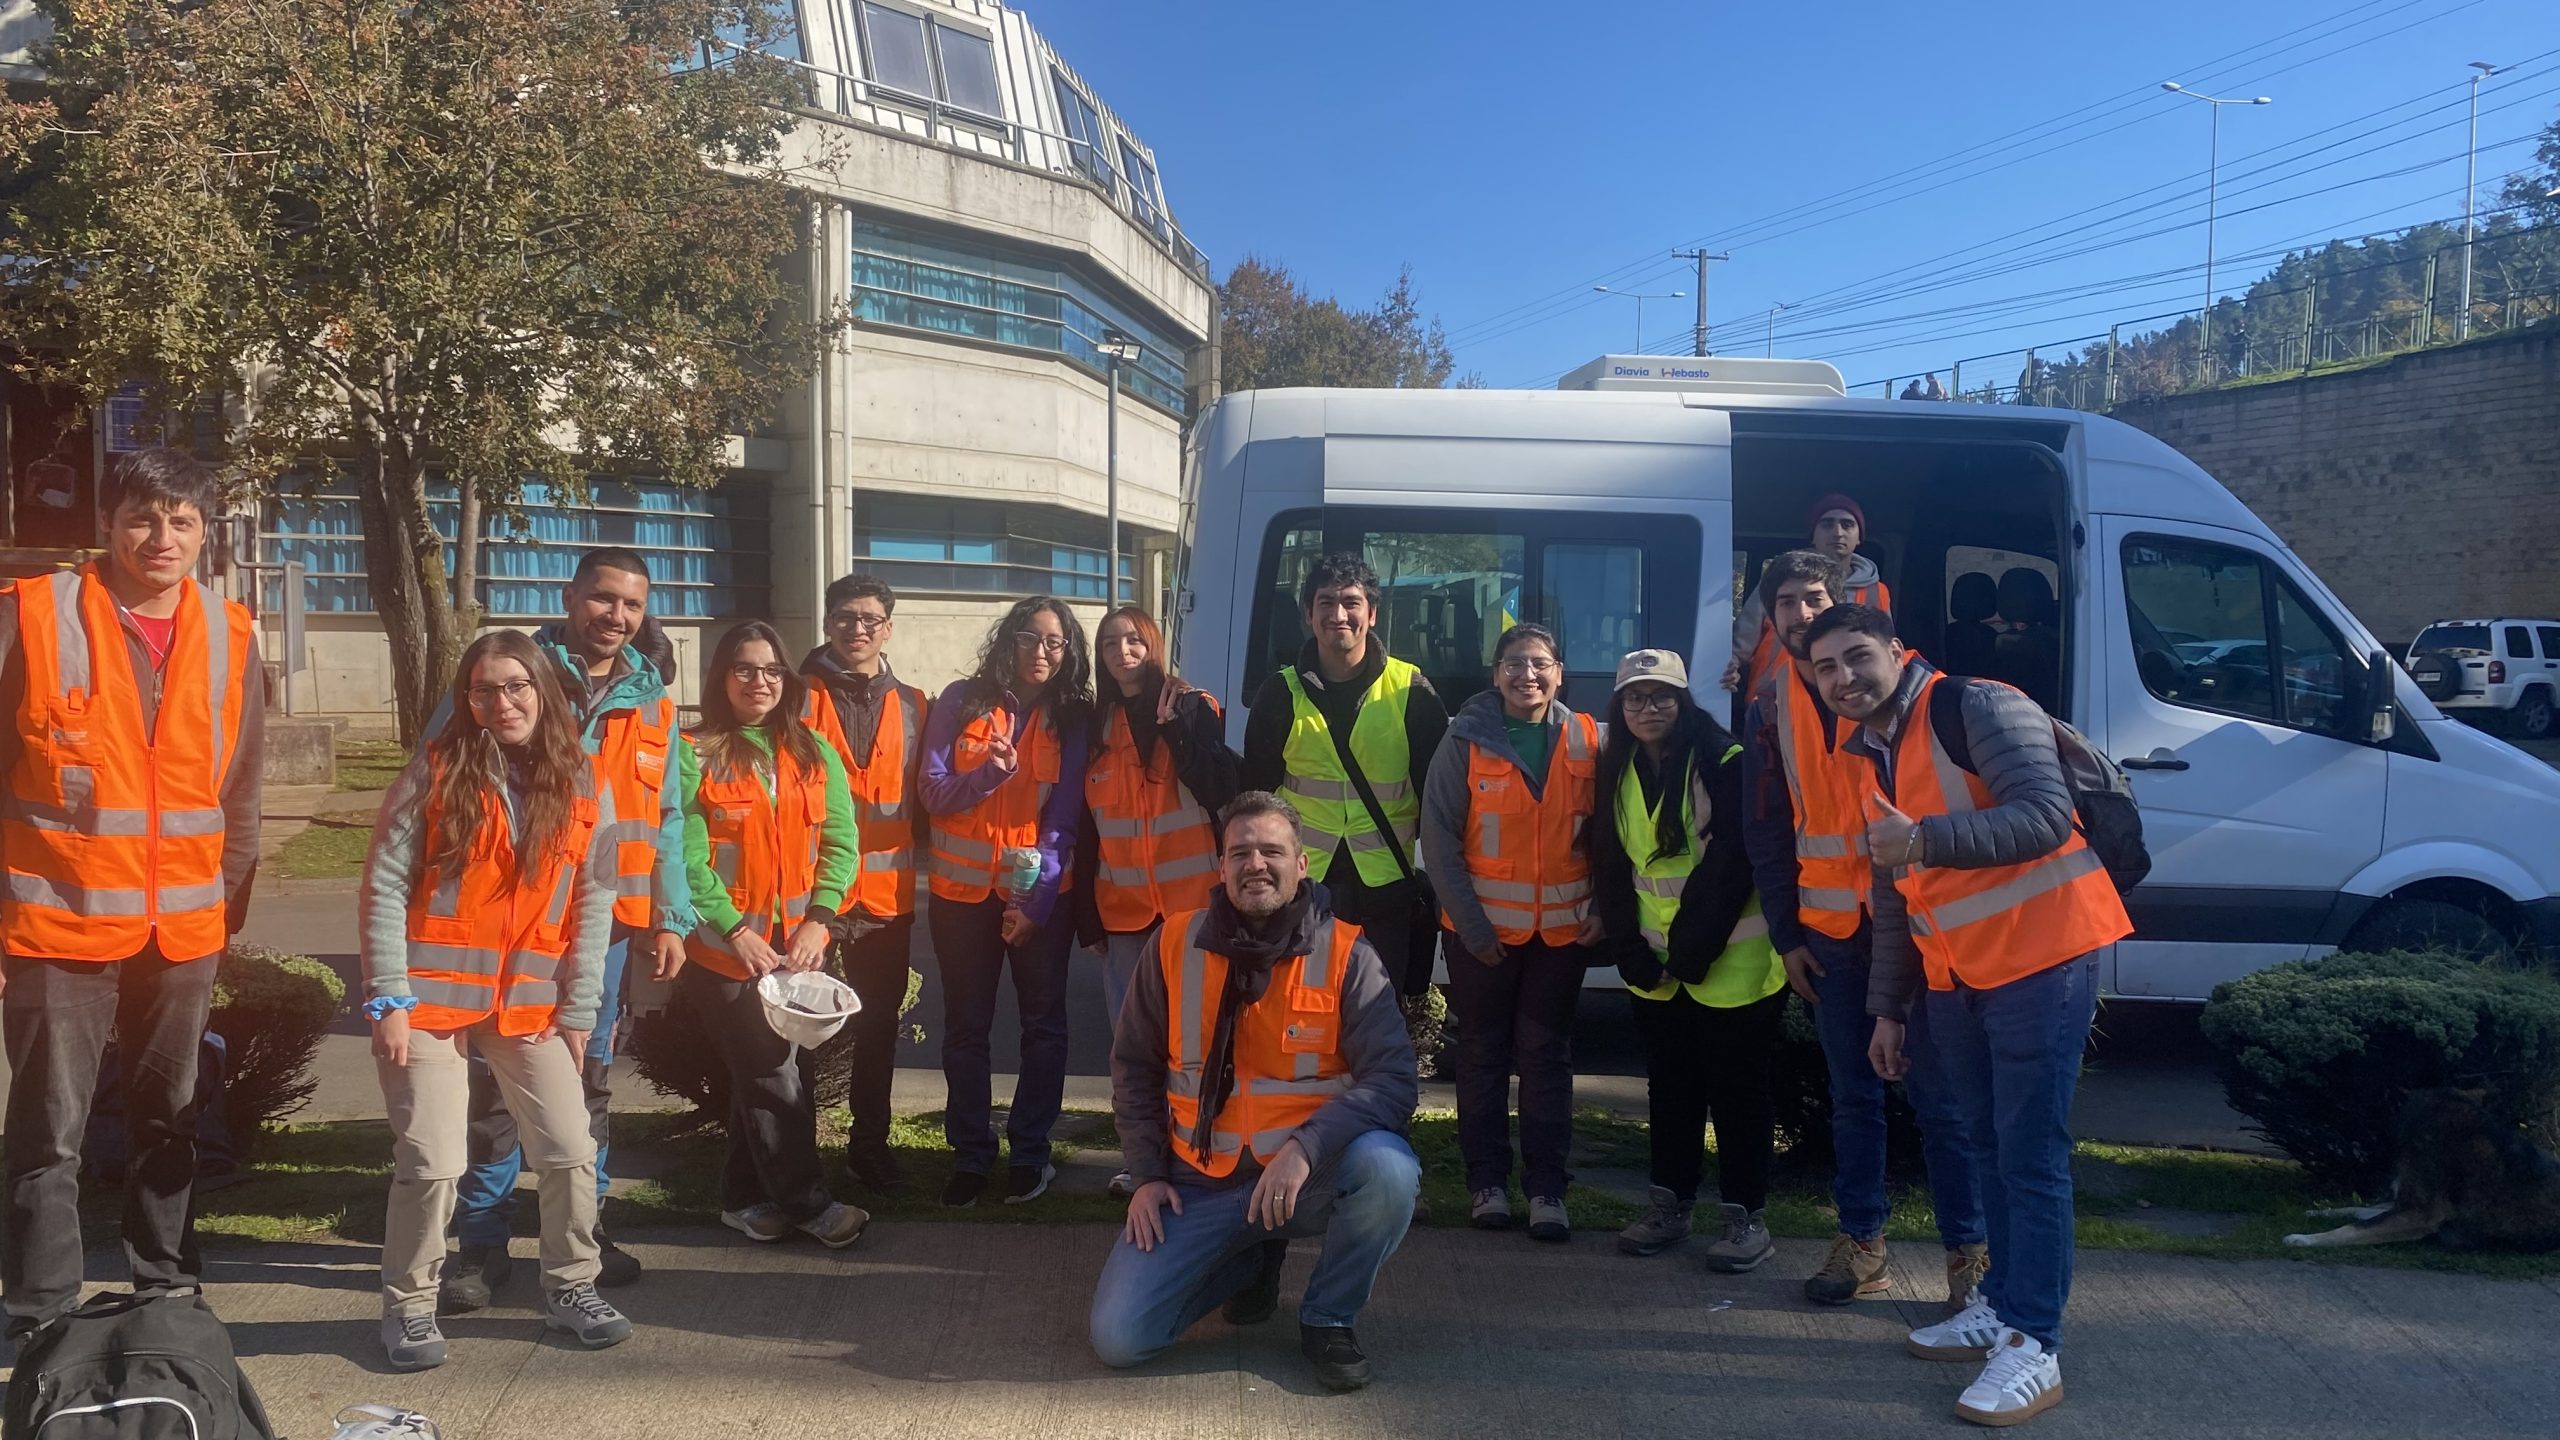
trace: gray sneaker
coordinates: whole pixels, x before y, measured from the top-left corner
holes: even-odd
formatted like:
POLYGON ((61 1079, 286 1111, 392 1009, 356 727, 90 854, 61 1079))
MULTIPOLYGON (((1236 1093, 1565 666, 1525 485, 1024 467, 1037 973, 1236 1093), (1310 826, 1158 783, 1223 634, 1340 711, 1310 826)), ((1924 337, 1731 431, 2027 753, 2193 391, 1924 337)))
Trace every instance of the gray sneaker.
POLYGON ((1474 1228, 1486 1230, 1502 1230, 1510 1228, 1513 1222, 1513 1213, 1505 1187, 1493 1186, 1471 1192, 1471 1223, 1474 1228))
POLYGON ((850 1246, 862 1236, 870 1220, 868 1213, 859 1207, 834 1201, 816 1218, 795 1227, 831 1249, 841 1249, 850 1246))
POLYGON ((380 1336, 390 1367, 400 1371, 420 1371, 441 1366, 447 1360, 447 1344, 433 1313, 386 1317, 380 1321, 380 1336))
POLYGON ((1565 1203, 1560 1197, 1532 1196, 1529 1201, 1528 1237, 1539 1242, 1562 1243, 1571 1238, 1571 1226, 1565 1203))
POLYGON ((1652 1256, 1685 1241, 1691 1234, 1691 1203, 1684 1203, 1667 1187, 1653 1186, 1648 1191, 1648 1209, 1642 1217, 1621 1231, 1617 1242, 1623 1254, 1641 1257, 1652 1256))
POLYGON ((719 1217, 721 1224, 759 1243, 773 1243, 785 1239, 796 1228, 779 1206, 761 1201, 740 1211, 723 1210, 719 1217))
POLYGON ((1709 1244, 1705 1253, 1706 1268, 1720 1273, 1737 1274, 1753 1270, 1774 1253, 1774 1242, 1765 1224, 1765 1211, 1747 1210, 1738 1204, 1724 1203, 1718 1206, 1722 1230, 1719 1238, 1709 1244))
POLYGON ((632 1330, 631 1322, 601 1297, 592 1283, 581 1282, 552 1293, 546 1300, 545 1329, 568 1333, 585 1348, 598 1349, 610 1347, 628 1338, 632 1330))

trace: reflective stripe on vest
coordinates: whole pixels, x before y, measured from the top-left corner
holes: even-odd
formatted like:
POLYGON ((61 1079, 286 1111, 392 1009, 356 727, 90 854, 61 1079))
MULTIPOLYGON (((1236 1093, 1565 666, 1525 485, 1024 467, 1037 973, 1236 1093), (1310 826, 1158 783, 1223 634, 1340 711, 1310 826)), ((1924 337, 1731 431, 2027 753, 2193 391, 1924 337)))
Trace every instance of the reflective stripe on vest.
POLYGON ((1169 1138, 1173 1154, 1205 1176, 1231 1175, 1246 1149, 1265 1162, 1330 1098, 1350 1088, 1353 1079, 1341 1054, 1341 997, 1360 930, 1347 922, 1329 919, 1317 928, 1309 954, 1275 965, 1263 996, 1235 1017, 1231 1092, 1219 1109, 1205 1150, 1196 1137, 1206 1066, 1205 1052, 1226 982, 1227 959, 1199 945, 1205 910, 1167 917, 1156 954, 1166 984, 1169 1138))
POLYGON ((990 742, 1000 734, 1014 737, 1018 768, 975 805, 958 814, 937 817, 930 828, 925 864, 931 891, 940 898, 961 903, 983 902, 996 892, 996 883, 1006 850, 1037 847, 1041 817, 1060 775, 1061 747, 1051 711, 1042 706, 1027 724, 1019 724, 1013 711, 998 707, 970 721, 956 738, 952 763, 954 773, 965 773, 986 765, 990 742))
MULTIPOLYGON (((464 1030, 494 1015, 500 1034, 532 1035, 554 1023, 564 961, 572 930, 572 905, 578 874, 611 821, 611 789, 598 788, 594 795, 574 796, 567 828, 530 865, 517 852, 505 803, 495 793, 481 796, 482 815, 471 853, 431 885, 422 880, 411 896, 406 930, 409 990, 420 1002, 409 1018, 419 1028, 440 1032, 464 1030)), ((435 801, 431 773, 419 854, 432 854, 447 819, 435 801)))
POLYGON ((181 962, 218 954, 227 940, 223 795, 248 702, 252 623, 246 611, 193 580, 183 582, 160 675, 156 718, 146 719, 120 611, 92 564, 14 583, 24 684, 13 720, 19 738, 0 808, 0 848, 6 851, 7 881, 0 889, 0 943, 12 955, 94 962, 121 961, 156 943, 160 955, 181 962))
POLYGON ((1206 908, 1217 869, 1217 846, 1212 819, 1176 774, 1170 737, 1159 735, 1151 762, 1140 759, 1124 705, 1113 704, 1104 733, 1104 745, 1087 770, 1084 788, 1099 851, 1095 900, 1100 922, 1107 932, 1126 934, 1142 931, 1161 916, 1206 908))
POLYGON ((1847 725, 1816 702, 1796 667, 1790 663, 1775 671, 1763 695, 1770 730, 1776 739, 1787 784, 1796 834, 1798 920, 1806 928, 1836 940, 1854 937, 1863 919, 1872 878, 1865 837, 1862 763, 1840 749, 1847 725))
POLYGON ((660 858, 662 796, 668 778, 669 750, 677 731, 674 701, 663 696, 635 707, 608 712, 593 739, 595 765, 600 785, 612 795, 616 819, 599 830, 595 843, 609 847, 614 860, 617 924, 643 930, 653 924, 654 881, 660 858))
POLYGON ((851 736, 832 692, 812 677, 806 706, 809 723, 837 752, 845 767, 863 850, 859 874, 845 902, 883 920, 912 915, 914 908, 914 801, 905 792, 912 759, 920 746, 927 705, 920 691, 896 683, 884 673, 876 683, 887 684, 870 754, 857 757, 852 752, 851 736))
MULTIPOLYGON (((778 948, 786 944, 792 930, 806 917, 818 868, 823 828, 828 815, 825 766, 804 764, 780 746, 771 755, 773 783, 770 794, 763 775, 751 769, 731 776, 713 776, 705 764, 694 804, 704 820, 713 869, 729 900, 754 932, 778 948)), ((691 959, 734 981, 753 978, 727 935, 705 919, 685 941, 691 959)))
MULTIPOLYGON (((1698 832, 1713 821, 1707 791, 1694 777, 1681 788, 1683 850, 1658 857, 1660 803, 1647 807, 1634 765, 1627 766, 1613 806, 1619 842, 1633 863, 1641 934, 1660 960, 1668 960, 1668 937, 1688 879, 1702 859, 1705 846, 1698 832)), ((1785 985, 1784 965, 1768 938, 1768 925, 1755 894, 1701 982, 1685 984, 1666 974, 1651 989, 1628 988, 1646 999, 1667 1000, 1684 987, 1699 1004, 1728 1009, 1759 1001, 1785 985)), ((1719 764, 1736 764, 1742 747, 1729 747, 1719 764)))
MULTIPOLYGON (((1468 811, 1465 862, 1474 896, 1503 943, 1517 945, 1538 939, 1557 946, 1573 944, 1588 914, 1592 888, 1589 864, 1578 838, 1595 811, 1596 727, 1589 716, 1566 712, 1559 741, 1549 746, 1543 787, 1535 795, 1518 763, 1481 745, 1470 745, 1468 760, 1468 811)), ((1444 909, 1443 922, 1456 927, 1444 909)))
MULTIPOLYGON (((1911 930, 1932 989, 1990 989, 2098 949, 2131 934, 2131 925, 2112 881, 2076 826, 2055 852, 2024 864, 1968 869, 1922 865, 1897 869, 1892 880, 1907 904, 1911 930)), ((1995 803, 1986 786, 1945 751, 1927 717, 1931 690, 1946 678, 1932 671, 1918 688, 1895 746, 1894 803, 1915 820, 1988 808, 1995 803)))
POLYGON ((1292 699, 1292 723, 1283 747, 1284 778, 1278 793, 1300 812, 1300 839, 1314 880, 1324 880, 1336 850, 1347 845, 1361 882, 1372 888, 1398 882, 1405 873, 1392 846, 1400 846, 1408 864, 1414 856, 1421 808, 1415 785, 1406 732, 1406 715, 1417 668, 1390 656, 1360 702, 1348 742, 1394 832, 1393 841, 1382 835, 1343 766, 1325 717, 1306 690, 1306 680, 1294 667, 1281 673, 1292 699))

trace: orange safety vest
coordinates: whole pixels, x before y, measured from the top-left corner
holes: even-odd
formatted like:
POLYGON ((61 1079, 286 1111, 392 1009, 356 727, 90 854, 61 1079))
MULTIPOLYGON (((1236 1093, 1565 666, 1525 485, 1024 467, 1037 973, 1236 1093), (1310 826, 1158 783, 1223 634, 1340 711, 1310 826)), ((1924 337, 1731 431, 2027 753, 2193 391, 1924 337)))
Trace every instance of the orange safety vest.
MULTIPOLYGON (((1749 662, 1744 695, 1756 694, 1778 663, 1786 658, 1775 637, 1773 618, 1765 614, 1749 662)), ((1853 587, 1838 603, 1865 605, 1891 613, 1890 592, 1880 578, 1871 584, 1853 587)))
POLYGON ((1851 724, 1821 706, 1793 662, 1774 672, 1762 697, 1784 770, 1796 833, 1797 915, 1800 925, 1832 939, 1847 940, 1855 935, 1867 911, 1872 882, 1863 805, 1866 783, 1858 760, 1840 748, 1851 724))
POLYGON ((616 819, 598 835, 598 843, 614 845, 616 886, 615 919, 620 926, 646 930, 653 922, 654 880, 658 866, 662 798, 668 775, 668 751, 677 727, 674 701, 663 696, 654 702, 608 714, 599 737, 595 759, 598 782, 611 792, 616 819))
MULTIPOLYGON (((1560 745, 1551 748, 1543 793, 1534 797, 1522 770, 1479 745, 1469 747, 1469 808, 1465 860, 1474 894, 1502 943, 1520 945, 1536 937, 1551 945, 1573 944, 1588 914, 1592 888, 1589 861, 1578 841, 1595 808, 1596 726, 1588 715, 1569 713, 1560 745)), ((1443 922, 1456 929, 1443 908, 1443 922)))
POLYGON ((979 903, 995 893, 1005 850, 1037 846, 1042 814, 1060 775, 1061 747, 1052 716, 1044 706, 1017 734, 1014 713, 1000 706, 970 721, 957 738, 953 759, 954 773, 965 773, 986 764, 990 743, 999 735, 1014 735, 1019 767, 974 807, 955 815, 937 816, 930 829, 927 862, 929 885, 935 897, 959 903, 979 903))
MULTIPOLYGON (((482 797, 483 817, 470 854, 431 888, 421 883, 411 894, 407 927, 409 983, 420 1004, 409 1013, 411 1025, 440 1033, 466 1029, 494 1015, 501 1035, 524 1037, 550 1026, 557 1010, 577 872, 586 864, 601 825, 600 801, 589 795, 574 796, 567 830, 539 857, 518 858, 504 800, 490 793, 482 797)), ((430 781, 420 855, 432 853, 442 817, 430 781)))
POLYGON ((808 688, 805 720, 838 754, 844 764, 854 803, 862 850, 858 878, 846 898, 847 908, 857 906, 879 919, 894 919, 913 915, 915 814, 905 788, 911 759, 919 746, 927 705, 921 690, 894 683, 885 696, 871 755, 856 757, 831 691, 813 680, 808 688))
POLYGON ((223 788, 238 747, 251 678, 253 627, 249 612, 194 581, 184 582, 161 678, 156 722, 147 726, 118 608, 94 561, 80 569, 18 581, 14 587, 25 682, 14 719, 19 740, 0 826, 8 883, 0 909, 0 943, 10 955, 105 963, 124 960, 152 945, 169 961, 192 961, 221 953, 227 941, 223 788))
POLYGON ((1203 1150, 1196 1136, 1206 1068, 1206 1048, 1213 1034, 1227 975, 1228 958, 1198 944, 1208 912, 1194 910, 1167 917, 1158 948, 1167 996, 1167 1094, 1171 1150, 1204 1176, 1231 1175, 1246 1149, 1266 1164, 1304 1121, 1353 1083, 1341 1051, 1342 993, 1360 930, 1349 922, 1331 918, 1318 927, 1310 953, 1274 967, 1265 995, 1235 1017, 1231 1091, 1217 1113, 1208 1146, 1203 1150))
MULTIPOLYGON (((1919 865, 1895 871, 1893 882, 1907 904, 1910 928, 1932 990, 1994 988, 2111 944, 2133 931, 2114 883, 2076 825, 2059 850, 2024 864, 1971 869, 1919 865)), ((1928 718, 1931 689, 1947 677, 1932 672, 1913 698, 1893 755, 1894 804, 1914 819, 1986 809, 1996 804, 1987 786, 1948 755, 1928 718)))
MULTIPOLYGON (((1124 706, 1112 705, 1103 750, 1086 772, 1085 793, 1100 848, 1095 900, 1103 929, 1123 934, 1141 932, 1161 916, 1203 909, 1216 879, 1218 842, 1213 818, 1176 776, 1169 738, 1160 736, 1153 765, 1141 761, 1124 706)), ((1204 695, 1214 714, 1217 702, 1204 695)))
MULTIPOLYGON (((806 766, 778 745, 772 757, 776 768, 772 794, 752 769, 723 780, 704 771, 695 799, 704 816, 712 868, 750 929, 779 950, 806 915, 815 883, 827 803, 824 765, 806 766)), ((689 959, 735 981, 752 978, 729 938, 704 922, 685 940, 689 959)))

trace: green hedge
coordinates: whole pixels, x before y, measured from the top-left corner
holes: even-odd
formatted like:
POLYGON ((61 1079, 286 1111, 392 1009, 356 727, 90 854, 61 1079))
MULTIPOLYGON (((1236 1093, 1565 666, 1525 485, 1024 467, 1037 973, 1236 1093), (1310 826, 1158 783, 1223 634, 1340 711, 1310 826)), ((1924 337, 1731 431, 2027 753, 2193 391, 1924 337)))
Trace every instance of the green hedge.
MULTIPOLYGON (((1787 996, 1782 1037, 1773 1057, 1772 1081, 1779 1140, 1789 1166, 1827 1170, 1833 1158, 1828 1068, 1820 1047, 1810 1008, 1799 996, 1787 996)), ((1901 1085, 1887 1087, 1887 1173, 1897 1178, 1916 1178, 1925 1173, 1917 1118, 1901 1085)))
POLYGON ((219 963, 208 1030, 223 1037, 226 1051, 225 1120, 245 1155, 265 1126, 283 1120, 309 1098, 318 1084, 310 1072, 320 1043, 344 1005, 346 986, 334 970, 316 959, 234 942, 219 963))
POLYGON ((2492 1114, 2527 1128, 2547 1147, 2560 1138, 2560 985, 2541 975, 2511 973, 2442 954, 2395 954, 2341 955, 2280 965, 2218 987, 2200 1019, 2232 1106, 2255 1121, 2257 1130, 2327 1184, 2375 1196, 2389 1185, 2395 1156, 2394 1126, 2409 1093, 2448 1085, 2485 1089, 2492 1114))

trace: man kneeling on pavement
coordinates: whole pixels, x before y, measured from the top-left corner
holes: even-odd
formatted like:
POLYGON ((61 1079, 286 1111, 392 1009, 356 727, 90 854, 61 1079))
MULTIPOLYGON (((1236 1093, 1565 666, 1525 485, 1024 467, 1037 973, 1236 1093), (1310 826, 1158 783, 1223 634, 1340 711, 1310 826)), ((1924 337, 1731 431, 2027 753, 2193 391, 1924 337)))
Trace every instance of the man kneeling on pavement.
POLYGON ((1334 917, 1323 888, 1310 881, 1295 809, 1269 792, 1245 792, 1227 806, 1221 822, 1220 882, 1204 910, 1166 918, 1155 964, 1138 967, 1119 1017, 1112 1059, 1115 1116, 1134 1190, 1125 1228, 1100 1277, 1090 1316, 1091 1346, 1106 1365, 1130 1367, 1160 1354, 1213 1308, 1238 1325, 1271 1317, 1290 1238, 1321 1237, 1321 1252, 1299 1308, 1302 1346, 1322 1384, 1339 1392, 1363 1387, 1372 1375, 1352 1325, 1410 1224, 1421 1168, 1403 1133, 1417 1099, 1416 1061, 1396 992, 1377 954, 1355 926, 1334 917))

